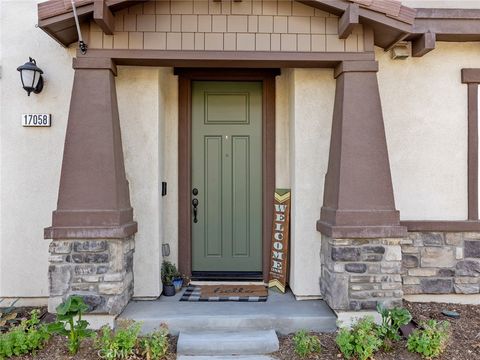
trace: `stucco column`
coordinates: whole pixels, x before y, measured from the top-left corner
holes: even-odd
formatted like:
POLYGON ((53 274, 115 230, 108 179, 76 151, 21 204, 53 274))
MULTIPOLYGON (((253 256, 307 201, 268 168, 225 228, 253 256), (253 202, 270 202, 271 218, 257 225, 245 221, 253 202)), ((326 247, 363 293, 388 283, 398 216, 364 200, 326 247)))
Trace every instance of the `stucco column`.
POLYGON ((325 235, 335 238, 347 238, 402 237, 406 235, 406 228, 400 225, 399 213, 395 208, 394 198, 378 83, 377 79, 378 63, 374 61, 347 61, 339 64, 335 70, 336 90, 328 169, 325 180, 324 199, 320 219, 317 224, 317 229, 325 235))
POLYGON ((73 63, 75 73, 65 143, 58 199, 57 208, 53 213, 52 226, 45 230, 45 238, 53 240, 50 246, 50 265, 49 270, 50 292, 49 310, 53 311, 56 305, 72 294, 82 295, 90 306, 93 312, 101 313, 118 314, 128 302, 133 293, 133 235, 137 230, 137 224, 133 220, 133 210, 130 204, 129 192, 125 172, 115 83, 116 67, 112 60, 105 58, 98 59, 76 58, 73 63))
POLYGON ((136 224, 133 220, 133 210, 130 204, 128 185, 125 172, 115 83, 116 67, 111 59, 81 59, 74 59, 73 65, 75 72, 64 151, 57 207, 53 214, 52 227, 46 229, 46 238, 115 238, 128 236, 136 232, 136 224))

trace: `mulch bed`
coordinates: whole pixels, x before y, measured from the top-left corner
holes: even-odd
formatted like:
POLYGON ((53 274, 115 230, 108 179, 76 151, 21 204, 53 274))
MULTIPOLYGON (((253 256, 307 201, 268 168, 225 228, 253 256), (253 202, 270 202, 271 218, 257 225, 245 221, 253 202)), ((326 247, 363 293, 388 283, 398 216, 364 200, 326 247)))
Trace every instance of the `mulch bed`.
MULTIPOLYGON (((405 301, 404 306, 411 312, 413 317, 417 322, 429 319, 446 320, 450 322, 451 337, 447 348, 444 354, 437 359, 444 360, 469 360, 480 359, 480 306, 470 305, 461 305, 426 303, 410 303, 405 301), (457 311, 461 315, 460 319, 456 319, 448 318, 440 313, 445 309, 457 311)), ((315 334, 319 336, 322 346, 322 354, 312 356, 307 359, 343 359, 335 344, 335 338, 336 334, 315 334)), ((415 354, 408 352, 406 348, 406 341, 401 341, 395 344, 391 352, 387 353, 380 351, 375 356, 375 360, 418 360, 422 358, 415 354)), ((294 353, 293 335, 280 338, 280 351, 274 354, 275 357, 282 360, 293 360, 302 359, 294 353)))
MULTIPOLYGON (((83 342, 78 353, 74 356, 69 355, 65 339, 59 336, 54 336, 48 343, 46 347, 38 352, 36 355, 28 355, 17 357, 13 357, 10 359, 19 360, 33 360, 31 359, 40 360, 102 360, 94 346, 94 342, 93 339, 88 339, 83 342)), ((166 357, 162 358, 165 360, 176 360, 176 345, 177 337, 169 337, 169 352, 166 357)), ((142 360, 146 358, 140 354, 131 356, 126 360, 142 360)))
POLYGON ((48 322, 52 316, 47 311, 47 307, 42 307, 38 308, 34 307, 19 307, 17 308, 0 308, 0 313, 7 313, 6 309, 8 310, 8 314, 15 315, 14 319, 8 320, 4 325, 0 323, 0 333, 9 331, 9 329, 20 324, 21 321, 29 318, 31 311, 36 309, 39 310, 39 316, 40 320, 48 322))
MULTIPOLYGON (((431 303, 414 303, 404 302, 404 306, 410 311, 417 322, 431 318, 438 320, 448 320, 451 325, 451 338, 445 353, 438 359, 443 360, 467 360, 480 359, 480 306, 439 304, 431 303), (457 311, 461 315, 460 319, 448 318, 440 313, 445 309, 457 311)), ((79 353, 73 357, 69 356, 65 339, 55 335, 44 349, 34 355, 13 358, 17 360, 101 360, 94 348, 92 339, 86 340, 81 347, 79 353)), ((335 344, 335 334, 318 334, 322 345, 322 353, 306 359, 343 359, 335 344)), ((388 353, 381 351, 375 355, 375 360, 420 360, 420 356, 407 352, 406 347, 406 341, 402 341, 395 344, 393 350, 388 353)), ((272 355, 276 358, 282 360, 293 360, 302 359, 295 354, 292 336, 280 337, 280 350, 272 355)), ((169 360, 176 359, 175 350, 177 338, 170 337, 170 354, 164 359, 169 360)), ((144 359, 140 356, 132 356, 129 360, 137 360, 144 359)))

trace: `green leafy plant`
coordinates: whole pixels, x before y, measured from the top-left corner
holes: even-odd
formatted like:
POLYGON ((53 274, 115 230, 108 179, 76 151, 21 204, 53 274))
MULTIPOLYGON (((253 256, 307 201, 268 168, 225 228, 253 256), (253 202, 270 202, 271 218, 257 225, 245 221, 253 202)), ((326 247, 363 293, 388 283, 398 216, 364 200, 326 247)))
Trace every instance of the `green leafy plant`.
POLYGON ((168 350, 168 330, 166 326, 159 327, 161 328, 150 335, 144 338, 141 341, 142 354, 145 356, 147 360, 158 360, 162 358, 167 354, 168 350))
POLYGON ((48 326, 48 330, 53 333, 68 337, 68 351, 73 355, 78 352, 81 342, 86 338, 95 336, 95 334, 92 330, 88 329, 89 324, 87 320, 82 320, 82 314, 88 311, 89 307, 85 303, 82 297, 78 296, 70 296, 66 301, 56 307, 57 317, 56 321, 48 326))
POLYGON ((315 353, 321 353, 321 346, 320 341, 318 337, 313 335, 309 335, 305 330, 301 330, 294 335, 293 340, 295 348, 295 352, 301 357, 305 357, 315 353))
POLYGON ((398 341, 401 339, 399 335, 399 331, 400 327, 409 323, 413 319, 410 313, 407 309, 398 307, 391 309, 387 309, 378 304, 377 310, 380 314, 382 318, 382 323, 378 329, 380 335, 384 340, 384 348, 389 350, 391 341, 398 341))
POLYGON ((13 328, 8 332, 0 335, 0 360, 13 356, 18 356, 29 353, 34 353, 39 349, 43 348, 45 344, 50 338, 50 334, 46 326, 40 323, 38 310, 33 310, 30 314, 30 318, 27 320, 23 320, 20 325, 13 328))
POLYGON ((165 285, 172 285, 175 278, 181 277, 181 276, 177 269, 175 265, 168 261, 164 260, 162 264, 161 270, 162 282, 165 285))
POLYGON ((449 322, 438 322, 432 319, 425 322, 421 323, 421 328, 414 331, 409 337, 407 341, 407 347, 410 352, 415 352, 421 355, 423 358, 428 359, 434 358, 440 355, 445 349, 449 336, 449 322))
POLYGON ((99 351, 99 356, 104 359, 110 360, 127 358, 134 353, 136 347, 138 342, 138 338, 141 328, 141 323, 134 323, 130 325, 119 329, 114 332, 107 326, 103 327, 100 335, 96 340, 95 345, 99 351))
POLYGON ((372 316, 367 316, 358 320, 356 324, 353 325, 351 329, 343 328, 340 330, 336 338, 337 345, 345 358, 350 359, 355 356, 359 360, 366 360, 371 358, 380 347, 382 344, 382 339, 380 338, 378 330, 373 318, 372 316))

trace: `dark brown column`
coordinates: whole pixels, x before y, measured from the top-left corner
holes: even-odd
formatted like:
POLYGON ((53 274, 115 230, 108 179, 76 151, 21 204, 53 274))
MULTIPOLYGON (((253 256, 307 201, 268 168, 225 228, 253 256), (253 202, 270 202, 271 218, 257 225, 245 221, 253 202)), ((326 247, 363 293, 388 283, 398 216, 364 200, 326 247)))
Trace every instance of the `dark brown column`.
POLYGON ((478 105, 478 95, 480 80, 480 69, 462 69, 462 83, 467 84, 468 86, 468 220, 478 220, 479 207, 478 200, 478 178, 479 174, 478 167, 478 116, 479 112, 478 105))
POLYGON ((49 270, 49 311, 54 312, 57 305, 72 295, 81 295, 89 306, 91 313, 118 315, 127 304, 133 293, 133 271, 134 235, 138 226, 133 220, 133 210, 130 204, 128 185, 125 172, 115 84, 116 67, 110 58, 87 59, 80 58, 73 61, 75 73, 65 142, 57 208, 53 213, 53 222, 52 227, 45 229, 45 237, 53 240, 50 245, 49 270))
POLYGON ((339 64, 335 70, 335 77, 337 82, 330 148, 328 171, 325 179, 324 200, 320 218, 317 224, 317 229, 326 235, 335 238, 349 238, 402 237, 406 235, 406 227, 400 226, 399 213, 395 207, 387 147, 377 78, 378 64, 373 61, 350 61, 339 64))
POLYGON ((136 232, 138 226, 133 220, 133 211, 130 203, 128 185, 125 173, 115 83, 116 67, 112 60, 103 58, 94 59, 75 58, 73 65, 75 72, 64 151, 57 207, 53 214, 52 227, 45 229, 45 237, 50 239, 101 238, 124 238, 136 232))

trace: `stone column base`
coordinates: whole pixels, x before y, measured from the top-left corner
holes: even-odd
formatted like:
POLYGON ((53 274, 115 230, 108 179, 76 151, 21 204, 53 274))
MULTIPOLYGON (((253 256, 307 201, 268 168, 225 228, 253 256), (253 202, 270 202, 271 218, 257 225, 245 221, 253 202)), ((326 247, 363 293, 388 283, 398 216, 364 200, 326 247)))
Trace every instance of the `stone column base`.
POLYGON ((348 239, 332 238, 322 234, 321 259, 321 277, 320 282, 321 290, 325 300, 333 310, 374 310, 378 304, 388 307, 401 306, 403 297, 401 272, 402 268, 402 258, 401 245, 402 239, 394 238, 348 239))
POLYGON ((90 313, 116 315, 120 314, 129 301, 133 294, 133 268, 134 236, 121 239, 83 239, 53 240, 49 248, 50 255, 49 278, 50 296, 48 304, 49 312, 55 312, 56 307, 71 295, 77 295, 82 296, 91 309, 90 313))

